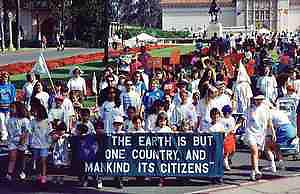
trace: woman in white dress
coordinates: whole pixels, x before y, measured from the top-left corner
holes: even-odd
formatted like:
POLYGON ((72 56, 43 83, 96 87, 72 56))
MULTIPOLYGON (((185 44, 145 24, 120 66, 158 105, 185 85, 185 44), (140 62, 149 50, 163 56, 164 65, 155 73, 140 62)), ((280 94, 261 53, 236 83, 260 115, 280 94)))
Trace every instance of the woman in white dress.
POLYGON ((87 94, 86 83, 84 79, 84 78, 81 77, 82 72, 79 67, 75 66, 70 72, 72 78, 68 81, 67 86, 69 90, 71 100, 72 99, 73 103, 77 103, 79 102, 81 104, 83 100, 83 96, 84 98, 87 94))
POLYGON ((275 103, 278 96, 277 86, 277 82, 275 77, 271 74, 271 69, 269 66, 265 66, 264 69, 263 76, 259 77, 257 81, 257 86, 256 84, 257 89, 265 95, 266 99, 273 103, 275 103))

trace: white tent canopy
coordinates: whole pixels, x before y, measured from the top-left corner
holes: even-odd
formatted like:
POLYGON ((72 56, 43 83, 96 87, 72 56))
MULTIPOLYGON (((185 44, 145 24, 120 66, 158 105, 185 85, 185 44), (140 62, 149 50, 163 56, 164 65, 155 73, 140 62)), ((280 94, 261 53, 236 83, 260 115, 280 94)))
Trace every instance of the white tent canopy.
POLYGON ((130 47, 139 46, 136 44, 145 43, 155 43, 159 40, 157 38, 145 33, 142 33, 125 41, 125 45, 130 47))

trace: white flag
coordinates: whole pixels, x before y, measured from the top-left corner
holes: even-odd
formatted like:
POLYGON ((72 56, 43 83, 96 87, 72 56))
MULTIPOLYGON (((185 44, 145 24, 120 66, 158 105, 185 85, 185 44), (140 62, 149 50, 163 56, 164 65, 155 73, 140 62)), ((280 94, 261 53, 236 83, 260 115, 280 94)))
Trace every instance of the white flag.
POLYGON ((92 85, 92 89, 93 93, 97 95, 97 81, 96 76, 94 71, 93 73, 92 85))
POLYGON ((41 53, 39 57, 32 70, 33 73, 41 75, 42 74, 49 74, 49 71, 45 60, 42 53, 41 53))

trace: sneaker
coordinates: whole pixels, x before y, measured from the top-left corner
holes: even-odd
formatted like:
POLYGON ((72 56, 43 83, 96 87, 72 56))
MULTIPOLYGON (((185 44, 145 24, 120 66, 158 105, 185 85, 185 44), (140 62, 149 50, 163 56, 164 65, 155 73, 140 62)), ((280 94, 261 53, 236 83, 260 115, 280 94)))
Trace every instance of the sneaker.
POLYGON ((272 166, 264 167, 262 170, 264 171, 276 173, 277 169, 276 171, 276 166, 274 165, 270 165, 272 166))
POLYGON ((26 175, 24 171, 22 171, 19 176, 21 180, 22 180, 26 179, 26 175))
POLYGON ((224 167, 225 171, 230 171, 231 169, 229 165, 229 163, 227 159, 224 159, 224 167))
POLYGON ((262 177, 262 173, 259 171, 252 170, 250 176, 250 180, 255 181, 261 178, 262 177))
POLYGON ((277 169, 276 168, 275 161, 271 166, 271 172, 276 173, 277 169))
POLYGON ((252 181, 256 181, 256 175, 255 171, 252 170, 250 176, 250 180, 252 181))
POLYGON ((102 180, 98 180, 97 183, 96 188, 98 189, 102 189, 103 187, 103 185, 102 180))
POLYGON ((7 174, 5 178, 7 179, 5 180, 9 180, 7 181, 11 182, 13 178, 11 174, 7 174))

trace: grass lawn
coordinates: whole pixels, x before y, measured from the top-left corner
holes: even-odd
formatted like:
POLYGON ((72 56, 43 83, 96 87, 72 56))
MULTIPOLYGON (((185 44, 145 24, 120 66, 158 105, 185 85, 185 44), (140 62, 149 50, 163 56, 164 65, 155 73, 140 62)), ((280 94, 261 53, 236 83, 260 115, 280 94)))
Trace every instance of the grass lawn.
POLYGON ((183 45, 175 47, 160 49, 154 50, 150 52, 151 56, 154 57, 170 57, 171 54, 175 48, 178 48, 180 51, 182 55, 187 54, 195 50, 195 45, 183 45))

